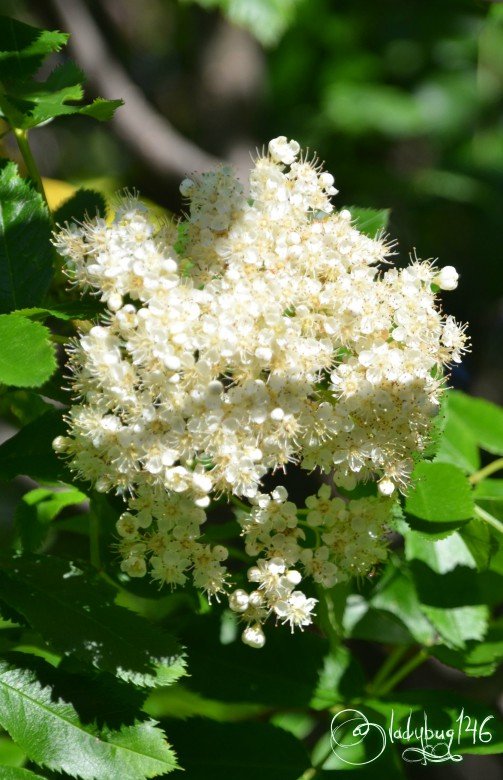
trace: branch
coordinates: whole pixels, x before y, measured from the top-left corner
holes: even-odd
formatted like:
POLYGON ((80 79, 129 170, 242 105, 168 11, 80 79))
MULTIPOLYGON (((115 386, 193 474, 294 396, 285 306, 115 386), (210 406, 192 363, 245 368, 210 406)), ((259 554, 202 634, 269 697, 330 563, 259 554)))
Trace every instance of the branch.
POLYGON ((124 67, 110 54, 100 30, 84 3, 79 0, 52 0, 52 4, 60 19, 63 27, 72 35, 70 44, 78 61, 103 97, 112 99, 120 97, 126 104, 118 110, 112 121, 117 133, 148 166, 160 174, 180 177, 192 171, 213 168, 221 162, 182 136, 148 101, 139 87, 132 82, 124 67))

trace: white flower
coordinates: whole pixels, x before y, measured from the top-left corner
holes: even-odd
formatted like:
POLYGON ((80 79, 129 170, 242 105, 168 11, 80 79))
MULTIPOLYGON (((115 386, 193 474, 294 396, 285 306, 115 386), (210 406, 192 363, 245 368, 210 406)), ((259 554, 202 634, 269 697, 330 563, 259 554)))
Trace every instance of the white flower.
POLYGON ((292 633, 295 627, 303 628, 312 623, 313 611, 317 600, 313 598, 307 598, 303 592, 299 591, 294 591, 287 600, 277 602, 274 608, 276 615, 281 619, 283 623, 290 623, 292 633))
POLYGON ((300 145, 295 141, 288 142, 286 136, 280 136, 269 141, 269 152, 273 160, 290 166, 295 160, 300 150, 300 145))
POLYGON ((444 266, 434 279, 435 283, 443 290, 450 291, 455 290, 458 284, 459 275, 453 266, 444 266))
POLYGON ((242 641, 247 645, 253 648, 259 649, 263 647, 265 643, 265 636, 260 624, 256 624, 248 627, 243 631, 242 637, 242 641))

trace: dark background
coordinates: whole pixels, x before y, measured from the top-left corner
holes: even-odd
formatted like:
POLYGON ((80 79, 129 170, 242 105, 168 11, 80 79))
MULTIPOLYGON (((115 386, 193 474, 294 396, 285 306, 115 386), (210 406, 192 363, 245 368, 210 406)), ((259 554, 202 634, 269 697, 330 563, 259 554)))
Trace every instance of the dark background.
MULTIPOLYGON (((284 0, 289 9, 275 29, 267 16, 252 23, 261 41, 244 28, 230 24, 215 8, 219 0, 201 0, 200 5, 172 0, 2 0, 1 12, 41 27, 72 32, 71 53, 90 78, 88 94, 126 99, 114 122, 103 126, 85 118, 63 119, 33 132, 31 141, 43 175, 112 191, 125 187, 134 188, 176 214, 182 206, 177 187, 184 173, 210 166, 213 158, 231 160, 245 177, 251 153, 276 135, 284 134, 315 150, 336 178, 338 207, 351 204, 391 209, 389 232, 399 240, 398 263, 406 263, 411 252, 456 267, 462 276, 458 290, 445 296, 445 309, 469 324, 473 351, 451 377, 453 385, 503 403, 503 3, 464 0, 284 0)), ((445 667, 429 665, 413 674, 408 685, 462 691, 493 705, 499 696, 492 680, 471 680, 445 667)), ((466 757, 462 764, 411 768, 410 777, 496 779, 500 776, 496 757, 466 757)), ((5 137, 3 153, 15 156, 15 149, 5 137)))

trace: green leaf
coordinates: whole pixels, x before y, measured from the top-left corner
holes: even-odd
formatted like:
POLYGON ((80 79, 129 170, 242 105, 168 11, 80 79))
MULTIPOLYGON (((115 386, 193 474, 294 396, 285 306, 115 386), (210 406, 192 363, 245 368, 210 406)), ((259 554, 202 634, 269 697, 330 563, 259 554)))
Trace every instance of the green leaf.
POLYGON ((43 400, 39 394, 28 390, 11 390, 2 393, 0 397, 0 415, 5 419, 17 426, 19 425, 24 426, 38 418, 55 407, 43 400))
POLYGON ((52 228, 49 214, 42 197, 32 186, 29 181, 21 178, 14 163, 2 161, 0 165, 0 312, 9 312, 13 310, 38 304, 47 290, 51 280, 54 251, 50 242, 52 228))
POLYGON ((0 724, 21 747, 32 760, 41 765, 87 780, 109 780, 113 777, 119 777, 123 780, 144 780, 172 771, 176 766, 176 760, 161 731, 153 721, 138 722, 115 729, 105 726, 99 729, 93 722, 83 724, 73 704, 50 682, 53 678, 50 665, 38 658, 35 666, 28 656, 14 654, 7 660, 0 660, 0 724))
POLYGON ((395 562, 391 562, 384 571, 370 599, 370 605, 372 609, 385 611, 390 613, 400 620, 410 633, 413 639, 426 646, 434 644, 436 640, 436 634, 435 630, 422 611, 410 573, 406 568, 401 569, 397 567, 395 562))
POLYGON ((489 567, 492 559, 498 549, 498 539, 492 528, 485 522, 477 518, 474 518, 461 528, 458 533, 469 551, 479 571, 483 571, 489 567))
POLYGON ((485 479, 475 485, 474 497, 477 504, 490 513, 498 519, 503 521, 503 479, 485 479))
POLYGON ((75 488, 58 492, 43 488, 38 488, 24 494, 15 511, 15 527, 19 535, 22 551, 27 552, 34 552, 38 550, 47 537, 50 523, 67 507, 79 504, 87 500, 87 496, 75 488))
POLYGON ((52 442, 57 436, 66 434, 66 425, 59 410, 50 410, 27 425, 0 446, 0 479, 10 479, 19 475, 27 475, 36 480, 52 483, 71 481, 71 474, 66 468, 61 458, 57 457, 52 448, 52 442))
POLYGON ((91 117, 99 121, 109 121, 112 117, 116 110, 124 104, 123 99, 112 100, 101 98, 96 98, 92 103, 78 109, 78 111, 74 111, 74 113, 91 117))
POLYGON ((50 556, 17 556, 0 558, 0 598, 23 616, 51 647, 64 654, 76 657, 83 663, 113 674, 122 679, 143 686, 168 685, 183 675, 185 664, 180 646, 171 636, 145 619, 114 603, 115 592, 92 571, 84 571, 81 566, 50 556))
POLYGON ((347 601, 343 624, 346 638, 360 639, 388 644, 413 644, 414 638, 401 619, 389 611, 387 605, 385 610, 375 608, 362 596, 358 594, 351 594, 347 601))
POLYGON ((325 710, 337 702, 342 702, 350 700, 363 694, 365 683, 365 676, 362 668, 355 657, 348 648, 341 644, 325 657, 325 659, 313 697, 310 703, 310 707, 317 710, 325 710))
POLYGON ((470 483, 460 469, 452 464, 423 461, 417 465, 412 475, 412 486, 406 498, 405 507, 409 524, 415 529, 428 533, 444 532, 454 530, 466 522, 473 516, 474 506, 470 483))
POLYGON ((48 54, 58 50, 66 43, 68 36, 57 32, 41 31, 10 19, 3 19, 1 23, 6 26, 0 35, 0 47, 3 41, 4 50, 0 52, 0 108, 1 114, 12 127, 26 130, 46 122, 58 116, 77 114, 87 115, 100 121, 109 120, 116 109, 122 104, 122 100, 106 100, 100 97, 87 105, 82 105, 84 74, 72 61, 66 61, 54 70, 44 82, 32 78, 48 54))
POLYGON ((386 229, 389 219, 390 209, 380 209, 380 210, 369 208, 351 206, 348 208, 351 213, 354 226, 360 231, 372 238, 386 229))
POLYGON ((419 534, 409 531, 405 537, 405 551, 422 611, 435 628, 442 642, 452 648, 464 649, 469 640, 481 640, 487 631, 489 614, 487 590, 494 587, 494 578, 498 579, 497 574, 492 574, 492 580, 487 580, 486 572, 478 573, 477 568, 477 561, 461 534, 455 533, 443 540, 433 540, 425 538, 419 534))
POLYGON ((477 563, 460 533, 454 532, 446 538, 437 540, 431 540, 416 532, 410 531, 405 535, 405 553, 407 560, 417 560, 422 561, 428 565, 430 569, 438 574, 444 574, 453 570, 458 566, 465 566, 473 569, 477 569, 477 563))
POLYGON ((440 646, 433 649, 433 654, 443 663, 461 670, 466 674, 473 676, 488 676, 494 673, 499 665, 503 662, 503 619, 499 619, 491 625, 483 641, 467 641, 465 650, 456 650, 440 646))
POLYGON ((449 405, 462 420, 464 425, 477 444, 486 451, 497 455, 503 455, 503 408, 487 400, 469 396, 459 391, 451 391, 449 405))
POLYGON ((67 42, 69 35, 55 31, 46 31, 40 30, 8 17, 0 16, 0 81, 11 80, 23 80, 35 74, 41 65, 46 56, 53 52, 59 51, 67 42))
POLYGON ((0 383, 21 387, 37 387, 43 385, 55 371, 57 366, 54 347, 51 341, 50 331, 44 326, 17 314, 5 314, 0 316, 0 383))
POLYGON ((306 632, 291 636, 289 632, 271 627, 265 646, 260 652, 255 652, 243 644, 239 638, 225 645, 220 642, 220 625, 213 615, 197 615, 182 634, 183 643, 190 649, 190 676, 186 682, 186 686, 208 698, 229 702, 255 702, 287 707, 306 706, 313 696, 328 648, 328 643, 319 636, 306 632), (303 670, 299 677, 299 669, 303 670))
POLYGON ((54 213, 54 222, 57 224, 63 224, 74 220, 79 222, 83 221, 87 218, 93 218, 97 216, 105 217, 107 211, 105 198, 102 194, 93 190, 81 188, 75 194, 65 201, 54 213))
POLYGON ((310 765, 309 757, 303 745, 290 733, 266 723, 253 722, 241 723, 217 723, 204 719, 192 718, 188 722, 178 721, 169 721, 170 737, 175 745, 181 766, 185 769, 189 780, 257 780, 258 776, 262 780, 297 780, 310 765))
MULTIPOLYGON (((8 767, 13 768, 21 767, 26 762, 26 754, 6 735, 2 735, 0 738, 0 767, 3 769, 8 767)), ((0 777, 2 777, 1 772, 0 777)))
POLYGON ((23 768, 0 765, 0 777, 4 780, 45 780, 42 776, 31 771, 23 768))
POLYGON ((34 307, 17 310, 14 314, 23 316, 32 320, 45 320, 50 317, 66 321, 75 320, 73 319, 89 320, 103 315, 105 308, 102 303, 96 300, 88 300, 84 298, 80 301, 73 301, 57 304, 51 304, 50 308, 34 307))
POLYGON ((478 445, 464 419, 455 407, 456 401, 452 391, 448 391, 446 395, 445 414, 445 426, 436 446, 434 460, 438 462, 450 463, 457 466, 465 472, 470 474, 480 469, 480 455, 478 445))

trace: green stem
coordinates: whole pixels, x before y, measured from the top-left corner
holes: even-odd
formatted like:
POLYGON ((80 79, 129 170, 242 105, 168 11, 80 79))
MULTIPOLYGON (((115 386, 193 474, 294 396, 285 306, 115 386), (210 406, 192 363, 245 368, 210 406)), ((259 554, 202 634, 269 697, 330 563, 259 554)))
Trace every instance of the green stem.
POLYGON ((376 687, 373 691, 373 696, 381 696, 385 695, 394 689, 396 685, 409 675, 412 671, 426 661, 429 656, 428 652, 424 647, 411 658, 393 674, 384 681, 379 688, 376 687))
POLYGON ((330 758, 333 753, 331 743, 329 748, 319 761, 316 762, 316 764, 306 770, 301 776, 298 780, 312 780, 319 774, 327 760, 330 758))
POLYGON ((317 585, 316 590, 318 598, 317 612, 320 626, 329 641, 332 653, 340 645, 341 637, 340 627, 336 618, 331 600, 327 598, 326 591, 321 585, 317 585))
MULTIPOLYGON (((304 771, 299 780, 313 780, 322 770, 326 762, 331 756, 333 753, 331 739, 330 739, 328 748, 318 761, 309 768, 304 771)), ((333 714, 343 710, 345 706, 338 706, 330 709, 333 714)))
POLYGON ((100 552, 99 529, 99 519, 96 513, 95 513, 91 507, 89 515, 89 529, 90 551, 90 559, 91 565, 99 571, 101 570, 101 557, 100 552))
POLYGON ((51 339, 54 343, 59 344, 65 345, 66 344, 70 341, 70 337, 60 335, 52 333, 51 335, 51 339))
POLYGON ((37 189, 42 196, 50 213, 50 211, 46 195, 40 174, 34 157, 28 142, 28 134, 27 130, 16 128, 12 128, 21 154, 27 170, 37 189))
POLYGON ((503 470, 503 458, 498 458, 490 463, 486 466, 473 474, 469 478, 469 480, 472 485, 474 485, 494 473, 500 470, 503 470))
POLYGON ((233 504, 238 508, 249 513, 251 512, 252 507, 246 504, 240 499, 233 495, 230 498, 232 504, 233 504))
POLYGON ((254 560, 243 551, 237 548, 230 546, 226 544, 225 546, 228 551, 230 557, 235 558, 233 559, 239 560, 248 564, 249 566, 254 560))
POLYGON ((367 686, 367 692, 372 695, 374 691, 378 690, 385 680, 400 662, 409 649, 409 645, 399 645, 392 650, 383 663, 374 677, 367 686))
POLYGON ((498 532, 503 534, 503 523, 492 515, 477 505, 475 505, 475 515, 489 524, 497 530, 498 532))

